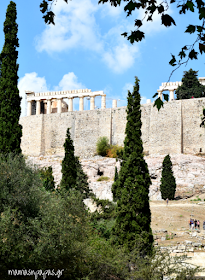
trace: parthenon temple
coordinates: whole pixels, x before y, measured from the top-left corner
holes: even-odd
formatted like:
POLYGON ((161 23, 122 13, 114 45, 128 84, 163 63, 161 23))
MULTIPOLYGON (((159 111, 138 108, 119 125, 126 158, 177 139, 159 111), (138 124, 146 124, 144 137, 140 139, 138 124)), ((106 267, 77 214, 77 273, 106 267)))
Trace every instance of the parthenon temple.
MULTIPOLYGON (((95 105, 95 96, 101 96, 101 109, 106 109, 106 94, 102 91, 95 91, 93 92, 89 89, 76 89, 74 90, 61 91, 47 92, 42 92, 36 93, 32 91, 25 91, 27 99, 27 116, 34 115, 46 114, 67 112, 69 111, 73 111, 73 98, 79 98, 79 111, 84 111, 84 98, 90 99, 90 110, 95 110, 96 106, 95 105), (64 99, 68 99, 68 104, 63 100, 64 99)), ((162 84, 157 91, 159 96, 162 100, 162 92, 168 90, 170 94, 170 101, 174 101, 174 92, 178 87, 182 85, 182 82, 171 82, 167 83, 162 83, 162 84)), ((117 99, 112 99, 112 108, 117 108, 117 99)), ((205 77, 199 78, 199 82, 205 86, 205 77)), ((147 99, 147 104, 151 104, 151 99, 147 99)))
MULTIPOLYGON (((93 92, 89 89, 80 89, 78 90, 57 91, 53 92, 45 92, 37 93, 29 91, 26 91, 27 103, 27 116, 43 114, 60 113, 69 111, 73 111, 73 98, 79 98, 79 111, 84 111, 84 99, 85 97, 90 99, 90 111, 95 109, 95 96, 101 96, 101 108, 104 109, 106 108, 106 94, 102 91, 95 91, 93 92), (68 99, 68 104, 63 100, 64 99, 68 99)), ((113 103, 115 107, 116 104, 113 103)))

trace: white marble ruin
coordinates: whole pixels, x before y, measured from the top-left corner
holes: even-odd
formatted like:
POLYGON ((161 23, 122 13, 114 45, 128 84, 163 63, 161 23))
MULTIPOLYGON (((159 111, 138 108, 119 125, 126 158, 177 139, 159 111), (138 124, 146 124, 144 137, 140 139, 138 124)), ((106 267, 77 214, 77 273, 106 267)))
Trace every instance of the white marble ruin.
MULTIPOLYGON (((79 111, 84 111, 84 99, 85 97, 90 99, 90 110, 95 110, 95 96, 101 96, 101 109, 106 109, 106 94, 102 91, 95 91, 93 92, 89 89, 79 89, 77 90, 58 91, 52 92, 44 92, 36 93, 32 91, 25 91, 27 99, 27 116, 32 115, 32 103, 35 102, 36 104, 36 115, 41 115, 41 102, 46 103, 46 108, 47 106, 46 113, 51 115, 52 109, 51 105, 53 100, 57 101, 57 113, 62 113, 62 105, 63 103, 67 105, 62 99, 68 98, 68 111, 73 111, 73 98, 79 98, 79 111)), ((162 83, 162 84, 157 91, 159 96, 162 101, 162 95, 163 91, 169 90, 170 96, 170 101, 174 101, 174 92, 178 87, 182 85, 182 82, 171 82, 167 83, 162 83)), ((112 104, 112 108, 117 108, 117 100, 113 98, 112 104)), ((199 78, 199 82, 205 86, 205 77, 201 77, 203 78, 199 78)), ((147 104, 151 104, 151 99, 147 99, 147 104)))
POLYGON ((73 111, 73 99, 75 98, 79 98, 79 111, 83 111, 84 109, 84 98, 90 97, 90 110, 94 110, 95 108, 95 97, 97 96, 101 96, 101 109, 105 109, 106 107, 106 93, 105 95, 103 91, 97 91, 91 92, 91 90, 89 89, 79 89, 77 90, 58 91, 52 92, 43 92, 37 93, 30 91, 25 91, 27 98, 27 104, 28 102, 27 111, 27 116, 30 116, 32 113, 32 102, 36 101, 36 115, 39 115, 41 113, 40 106, 41 101, 42 101, 47 104, 47 114, 51 114, 51 101, 53 100, 57 100, 57 113, 61 113, 62 111, 62 105, 63 99, 67 98, 68 100, 68 111, 73 111))
MULTIPOLYGON (((159 96, 162 101, 162 92, 167 90, 169 91, 170 101, 173 101, 174 99, 174 92, 178 87, 182 85, 182 82, 169 82, 167 83, 162 83, 162 84, 157 91, 158 93, 158 98, 159 96)), ((205 77, 201 77, 200 79, 199 77, 199 82, 203 85, 205 85, 205 77)))

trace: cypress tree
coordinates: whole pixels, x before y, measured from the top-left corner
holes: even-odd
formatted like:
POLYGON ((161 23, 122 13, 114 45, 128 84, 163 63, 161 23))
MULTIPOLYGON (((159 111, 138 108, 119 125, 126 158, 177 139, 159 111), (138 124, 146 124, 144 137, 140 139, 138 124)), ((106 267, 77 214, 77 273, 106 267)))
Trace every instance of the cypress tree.
POLYGON ((125 245, 129 251, 137 247, 142 254, 148 254, 152 252, 153 242, 153 237, 150 225, 151 221, 151 214, 149 204, 149 186, 151 185, 151 181, 147 165, 143 157, 143 149, 141 137, 141 115, 140 104, 139 81, 137 77, 135 77, 135 85, 133 89, 133 93, 128 92, 127 119, 126 129, 125 133, 126 135, 124 143, 123 160, 121 168, 119 172, 119 179, 113 184, 114 196, 117 201, 116 216, 116 223, 113 229, 113 236, 117 245, 125 245))
POLYGON ((191 69, 188 71, 184 71, 184 74, 182 80, 183 84, 177 88, 176 92, 177 98, 177 100, 182 99, 189 99, 193 97, 196 98, 200 98, 205 96, 205 86, 200 83, 197 77, 198 75, 198 71, 195 71, 191 69))
POLYGON ((68 190, 75 187, 76 183, 77 175, 76 163, 76 159, 74 155, 74 149, 73 142, 71 138, 69 129, 68 127, 65 142, 64 144, 65 154, 64 158, 62 162, 62 174, 61 187, 63 187, 67 190, 68 190))
POLYGON ((117 200, 117 195, 116 194, 117 188, 118 184, 117 186, 116 181, 118 180, 119 176, 117 169, 117 167, 115 167, 115 171, 114 182, 112 186, 113 200, 114 201, 116 202, 117 200))
POLYGON ((87 198, 94 195, 92 191, 89 188, 88 180, 88 176, 84 173, 83 169, 79 161, 78 157, 75 157, 77 173, 76 182, 76 187, 75 187, 82 195, 83 193, 83 198, 87 198))
POLYGON ((164 200, 168 198, 169 200, 173 200, 175 195, 176 187, 175 177, 174 177, 172 169, 172 163, 169 154, 163 159, 162 173, 160 189, 162 197, 164 200))
POLYGON ((17 64, 18 52, 16 49, 19 45, 17 35, 18 30, 18 26, 16 22, 17 15, 16 8, 16 4, 11 1, 7 9, 6 15, 6 19, 4 23, 4 27, 5 41, 2 52, 0 56, 0 65, 1 69, 0 82, 0 152, 5 154, 10 153, 21 154, 21 150, 20 146, 22 133, 22 127, 19 123, 19 120, 21 112, 21 106, 20 108, 21 99, 17 85, 18 83, 18 76, 17 74, 19 65, 17 64))

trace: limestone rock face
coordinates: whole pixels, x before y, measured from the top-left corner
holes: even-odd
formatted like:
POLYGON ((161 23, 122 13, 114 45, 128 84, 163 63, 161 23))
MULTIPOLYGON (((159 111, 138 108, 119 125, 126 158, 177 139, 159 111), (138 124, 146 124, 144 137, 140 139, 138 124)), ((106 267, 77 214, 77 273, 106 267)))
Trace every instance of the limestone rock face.
MULTIPOLYGON (((182 154, 170 154, 171 159, 173 166, 173 172, 176 180, 177 188, 175 197, 180 198, 187 198, 197 194, 205 192, 205 158, 197 156, 182 154)), ((112 194, 111 189, 115 171, 115 165, 120 170, 120 162, 113 158, 105 158, 98 156, 96 156, 89 159, 84 159, 80 160, 84 171, 88 176, 89 185, 98 198, 112 200, 112 194), (96 181, 101 176, 109 177, 108 181, 96 181)), ((148 165, 149 171, 151 178, 152 184, 149 191, 150 200, 161 200, 160 183, 162 168, 162 163, 165 155, 153 155, 144 157, 148 165)), ((27 161, 41 167, 48 166, 52 166, 54 178, 57 186, 60 182, 61 178, 61 163, 64 157, 55 155, 52 156, 28 157, 27 161)))

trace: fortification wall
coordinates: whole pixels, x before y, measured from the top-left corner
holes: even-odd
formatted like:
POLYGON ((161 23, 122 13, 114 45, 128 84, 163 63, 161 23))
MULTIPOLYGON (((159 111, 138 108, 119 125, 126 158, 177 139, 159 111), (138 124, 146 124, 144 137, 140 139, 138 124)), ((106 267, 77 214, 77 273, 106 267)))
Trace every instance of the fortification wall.
MULTIPOLYGON (((21 118, 20 121, 23 127, 23 134, 21 146, 24 154, 34 156, 54 154, 64 155, 64 150, 63 146, 65 139, 67 128, 70 127, 71 137, 73 139, 75 148, 75 154, 82 157, 86 157, 94 155, 96 151, 96 143, 99 137, 103 136, 107 136, 111 144, 123 145, 125 135, 126 119, 126 107, 120 107, 109 109, 101 109, 89 111, 79 111, 40 115, 34 115, 21 118)), ((144 151, 150 154, 185 153, 193 154, 200 151, 205 152, 205 128, 200 126, 203 107, 205 107, 205 98, 199 99, 177 100, 164 103, 164 107, 158 112, 157 108, 150 104, 144 104, 141 106, 142 132, 142 138, 144 151)))

